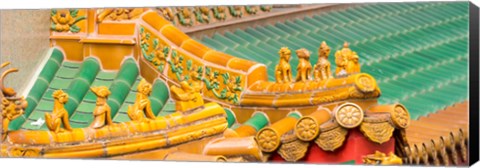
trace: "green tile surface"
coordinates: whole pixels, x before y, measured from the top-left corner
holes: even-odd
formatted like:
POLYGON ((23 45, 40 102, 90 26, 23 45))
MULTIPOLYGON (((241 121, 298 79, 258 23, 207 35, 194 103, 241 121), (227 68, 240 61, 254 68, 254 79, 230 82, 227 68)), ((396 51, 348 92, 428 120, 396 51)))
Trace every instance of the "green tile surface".
MULTIPOLYGON (((82 94, 75 93, 75 95, 79 95, 79 103, 78 105, 70 116, 70 123, 73 128, 81 128, 88 127, 93 120, 93 111, 96 105, 96 96, 91 92, 90 87, 97 86, 104 86, 109 87, 112 91, 113 83, 118 82, 126 86, 126 90, 125 99, 119 99, 117 104, 121 107, 115 115, 111 116, 115 122, 122 122, 129 121, 128 115, 126 113, 128 106, 133 104, 137 92, 136 89, 141 78, 137 76, 138 72, 138 68, 134 60, 129 60, 126 68, 119 71, 102 71, 96 72, 91 69, 85 68, 82 70, 82 65, 85 61, 80 63, 74 62, 63 62, 61 67, 56 71, 52 80, 41 97, 39 97, 38 105, 36 104, 31 113, 26 118, 22 118, 17 121, 22 129, 37 130, 47 130, 45 123, 38 125, 32 124, 40 119, 44 120, 45 113, 50 113, 53 108, 53 102, 52 95, 55 90, 60 89, 67 91, 72 87, 81 87, 86 92, 82 98, 82 94), (83 87, 86 83, 88 89, 87 91, 83 87), (131 75, 135 75, 132 81, 129 80, 132 79, 131 75), (76 83, 71 83, 77 79, 76 83), (95 77, 91 75, 95 73, 95 77)), ((161 108, 166 103, 160 100, 168 99, 168 90, 164 84, 155 83, 153 87, 156 97, 151 97, 161 108)), ((86 63, 91 64, 96 62, 89 61, 86 63)), ((90 67, 93 65, 89 65, 85 67, 90 67)), ((158 80, 155 82, 163 82, 158 80)), ((116 100, 111 102, 117 102, 116 100)))
MULTIPOLYGON (((280 47, 287 46, 292 50, 292 58, 290 64, 294 67, 299 63, 294 51, 300 48, 305 48, 312 52, 310 60, 312 64, 317 63, 318 45, 325 40, 332 49, 329 59, 332 64, 332 72, 335 68, 334 57, 335 50, 341 49, 344 41, 349 41, 351 49, 358 53, 363 72, 369 73, 375 77, 382 91, 379 103, 383 104, 399 102, 404 104, 410 112, 413 119, 426 115, 467 99, 468 47, 468 2, 426 2, 424 3, 376 3, 353 6, 347 8, 325 12, 315 15, 242 30, 235 29, 234 33, 216 34, 212 37, 204 37, 201 41, 205 44, 215 49, 238 57, 255 61, 266 64, 269 80, 274 81, 274 70, 279 58, 277 53, 280 47)), ((292 69, 292 74, 296 76, 296 68, 292 69)))

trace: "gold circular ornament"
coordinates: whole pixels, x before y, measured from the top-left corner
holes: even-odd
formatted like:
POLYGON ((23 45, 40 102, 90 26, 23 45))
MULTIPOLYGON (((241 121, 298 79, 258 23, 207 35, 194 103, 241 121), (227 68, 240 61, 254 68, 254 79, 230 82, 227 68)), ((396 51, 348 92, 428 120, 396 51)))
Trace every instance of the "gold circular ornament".
POLYGON ((393 122, 397 127, 405 129, 406 128, 407 128, 410 122, 410 117, 409 113, 406 108, 402 105, 401 104, 397 104, 394 108, 394 109, 391 113, 391 118, 393 122))
POLYGON ((368 92, 372 92, 377 88, 377 84, 376 81, 371 75, 362 73, 362 74, 357 75, 355 78, 355 84, 358 89, 362 92, 366 93, 368 92))
POLYGON ((315 120, 314 118, 307 116, 306 117, 302 117, 296 124, 295 129, 295 133, 298 138, 303 141, 310 141, 314 139, 318 136, 319 132, 319 128, 320 129, 318 124, 315 120))
POLYGON ((357 105, 352 103, 346 103, 337 107, 334 112, 336 120, 338 124, 345 128, 353 128, 359 126, 362 122, 364 117, 364 113, 362 109, 357 105))
POLYGON ((262 151, 267 152, 272 152, 276 150, 280 145, 280 137, 274 129, 268 128, 264 128, 258 132, 256 136, 256 139, 259 146, 262 151))

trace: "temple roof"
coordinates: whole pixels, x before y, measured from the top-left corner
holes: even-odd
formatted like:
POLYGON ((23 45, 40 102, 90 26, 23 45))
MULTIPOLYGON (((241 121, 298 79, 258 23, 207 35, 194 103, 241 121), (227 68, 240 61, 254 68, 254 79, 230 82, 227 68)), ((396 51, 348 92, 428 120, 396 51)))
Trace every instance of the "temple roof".
MULTIPOLYGON (((310 60, 313 64, 317 62, 317 49, 323 39, 332 47, 332 51, 340 49, 344 41, 349 41, 351 49, 358 53, 362 67, 362 71, 371 75, 376 79, 379 86, 382 91, 382 95, 379 99, 379 104, 402 103, 407 107, 411 114, 412 119, 416 119, 420 116, 424 116, 467 99, 468 39, 468 2, 436 2, 434 3, 404 3, 400 4, 390 3, 364 4, 331 11, 324 12, 311 16, 248 28, 244 30, 237 29, 223 34, 216 33, 211 37, 205 37, 201 39, 202 43, 215 49, 238 57, 256 61, 267 65, 270 81, 274 80, 274 69, 279 59, 276 54, 280 47, 287 46, 293 50, 304 47, 313 53, 310 60)), ((292 53, 290 65, 298 65, 298 58, 292 53)), ((334 57, 331 53, 329 60, 334 63, 334 57)), ((296 75, 296 69, 292 67, 292 75, 296 75)), ((332 69, 336 68, 332 62, 332 69)))

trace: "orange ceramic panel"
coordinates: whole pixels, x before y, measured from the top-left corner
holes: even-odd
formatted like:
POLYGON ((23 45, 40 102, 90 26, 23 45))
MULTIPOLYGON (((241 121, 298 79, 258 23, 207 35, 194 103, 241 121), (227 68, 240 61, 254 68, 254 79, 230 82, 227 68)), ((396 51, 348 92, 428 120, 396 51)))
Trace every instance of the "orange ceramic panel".
POLYGON ((250 94, 246 93, 242 96, 241 103, 239 104, 249 106, 257 105, 268 106, 272 106, 275 98, 276 98, 276 95, 274 94, 250 94))
POLYGON ((302 106, 311 105, 311 98, 312 94, 308 92, 300 94, 283 94, 279 96, 275 99, 274 104, 275 107, 290 106, 302 106))
MULTIPOLYGON (((250 91, 261 92, 268 91, 268 88, 273 85, 274 85, 274 82, 269 82, 265 80, 261 80, 255 81, 248 80, 249 85, 248 87, 250 91)), ((251 76, 247 76, 249 77, 251 76)), ((251 78, 247 78, 249 79, 251 78)))
POLYGON ((228 67, 233 69, 238 70, 245 72, 248 72, 251 67, 257 63, 247 60, 239 58, 234 58, 230 60, 228 64, 228 67))
POLYGON ((247 75, 247 87, 249 87, 253 84, 258 81, 268 81, 268 76, 266 66, 258 64, 256 65, 258 66, 251 67, 251 69, 253 68, 247 75))
POLYGON ((203 109, 198 109, 202 111, 200 111, 193 113, 183 117, 182 120, 183 123, 181 124, 186 124, 192 122, 193 122, 206 118, 219 115, 225 115, 225 111, 224 110, 221 106, 216 103, 206 103, 208 104, 204 104, 203 109))
POLYGON ((236 129, 235 130, 237 133, 239 137, 241 137, 254 136, 256 134, 257 130, 251 126, 247 125, 242 125, 236 129))
POLYGON ((119 39, 105 38, 85 38, 80 40, 80 43, 89 43, 106 44, 119 44, 119 45, 123 44, 130 45, 134 45, 136 43, 134 39, 130 38, 119 39))
POLYGON ((200 58, 204 58, 203 57, 207 52, 211 51, 211 49, 204 45, 192 39, 190 40, 186 40, 181 44, 181 48, 182 48, 196 56, 200 58))
POLYGON ((113 22, 106 22, 102 23, 99 23, 98 26, 98 34, 101 35, 134 35, 135 31, 135 28, 136 24, 134 23, 127 23, 117 22, 119 23, 113 22))
POLYGON ((95 31, 96 14, 96 10, 90 9, 92 10, 88 10, 87 15, 88 29, 88 33, 94 33, 95 31))
POLYGON ((150 83, 154 83, 152 82, 159 76, 159 72, 151 65, 146 60, 142 59, 141 59, 137 62, 139 62, 140 71, 140 75, 144 78, 150 83))
POLYGON ((50 158, 86 158, 99 157, 103 157, 105 152, 104 149, 100 148, 96 149, 90 150, 82 150, 70 152, 58 152, 52 153, 46 152, 43 156, 43 157, 50 158))
POLYGON ((108 70, 118 70, 120 67, 122 62, 126 57, 131 56, 135 53, 133 51, 134 46, 123 45, 103 44, 85 44, 86 50, 90 50, 90 55, 86 55, 86 57, 90 56, 94 56, 100 59, 100 61, 102 64, 103 69, 108 70))
POLYGON ((184 41, 190 39, 190 37, 188 36, 180 30, 174 26, 172 25, 166 25, 161 32, 165 37, 179 47, 181 46, 184 41))
POLYGON ((66 57, 67 60, 74 61, 83 61, 83 44, 78 42, 80 40, 72 39, 58 39, 54 41, 55 45, 61 48, 62 48, 65 53, 66 57))
POLYGON ((147 12, 147 13, 143 15, 142 19, 148 24, 154 28, 158 31, 160 31, 163 26, 171 24, 170 22, 162 18, 160 15, 153 11, 149 12, 147 12))
POLYGON ((214 63, 218 65, 224 66, 226 67, 230 59, 234 58, 233 56, 220 52, 212 50, 211 51, 206 53, 203 57, 204 60, 207 61, 214 63))

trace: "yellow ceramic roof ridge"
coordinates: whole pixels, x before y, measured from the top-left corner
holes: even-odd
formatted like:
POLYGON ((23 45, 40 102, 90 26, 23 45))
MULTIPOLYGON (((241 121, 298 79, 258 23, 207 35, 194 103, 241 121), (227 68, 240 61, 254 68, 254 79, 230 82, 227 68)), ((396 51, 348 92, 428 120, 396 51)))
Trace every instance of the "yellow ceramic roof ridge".
MULTIPOLYGON (((192 59, 199 59, 195 61, 203 61, 204 64, 216 68, 220 69, 224 69, 232 71, 236 73, 247 75, 248 73, 241 70, 231 68, 227 66, 222 66, 212 62, 203 59, 203 55, 202 58, 201 58, 188 51, 181 47, 185 44, 185 42, 192 40, 203 45, 203 44, 193 39, 189 36, 184 34, 190 38, 185 40, 180 44, 180 46, 175 45, 172 41, 164 36, 161 32, 164 28, 168 26, 172 26, 176 28, 174 25, 170 24, 165 25, 160 29, 162 30, 157 30, 154 28, 149 24, 142 19, 140 23, 139 24, 146 27, 157 36, 160 38, 164 39, 164 41, 168 43, 172 48, 172 49, 179 50, 186 54, 189 54, 192 59)), ((230 55, 235 58, 243 60, 245 60, 236 56, 230 55)), ((221 52, 208 47, 206 47, 210 50, 221 52)), ((257 64, 260 64, 254 61, 251 61, 257 64)), ((220 53, 231 55, 223 52, 220 53)), ((250 61, 250 60, 248 60, 246 61, 250 61)))
MULTIPOLYGON (((188 51, 187 51, 179 46, 176 45, 162 34, 152 27, 147 23, 143 21, 141 25, 146 27, 150 29, 148 30, 152 32, 157 36, 160 38, 161 38, 173 49, 178 50, 183 53, 189 55, 191 59, 193 59, 196 61, 203 61, 204 64, 218 69, 228 69, 228 68, 229 67, 219 65, 205 60, 204 59, 197 56, 188 51)), ((246 72, 239 70, 233 69, 229 69, 230 70, 233 72, 246 75, 246 72)), ((191 39, 191 38, 188 39, 182 42, 182 46, 184 42, 191 39)), ((164 25, 167 26, 169 25, 164 25)))

